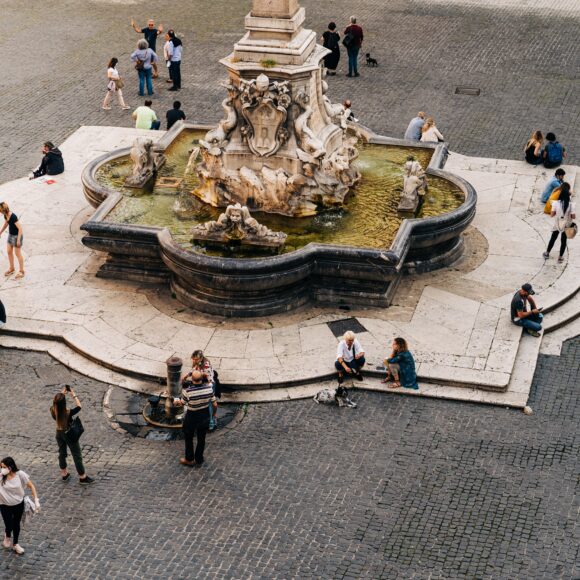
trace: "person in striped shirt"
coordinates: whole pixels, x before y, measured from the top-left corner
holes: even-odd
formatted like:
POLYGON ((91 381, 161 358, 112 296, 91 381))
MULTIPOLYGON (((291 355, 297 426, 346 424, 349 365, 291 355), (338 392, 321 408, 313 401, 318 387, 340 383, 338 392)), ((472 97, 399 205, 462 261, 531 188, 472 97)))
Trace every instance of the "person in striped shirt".
POLYGON ((200 467, 204 462, 204 454, 206 434, 209 427, 209 405, 212 405, 215 414, 217 410, 217 400, 215 396, 212 383, 204 382, 202 372, 195 370, 184 377, 182 384, 182 398, 174 400, 176 405, 187 407, 183 422, 183 431, 185 443, 185 457, 180 458, 180 464, 200 467), (197 439, 197 444, 194 451, 193 439, 195 435, 197 439))

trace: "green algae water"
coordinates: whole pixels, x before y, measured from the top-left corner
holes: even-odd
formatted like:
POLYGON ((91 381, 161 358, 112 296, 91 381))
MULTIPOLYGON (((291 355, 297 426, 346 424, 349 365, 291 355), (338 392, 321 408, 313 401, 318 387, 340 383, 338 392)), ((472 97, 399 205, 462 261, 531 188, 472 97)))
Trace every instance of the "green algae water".
MULTIPOLYGON (((412 153, 424 168, 428 166, 432 154, 432 150, 369 144, 359 146, 360 156, 355 162, 362 175, 361 182, 352 191, 344 208, 324 211, 314 217, 298 218, 252 211, 255 218, 272 230, 285 232, 288 236, 283 252, 294 251, 312 242, 382 249, 389 248, 403 220, 397 211, 403 180, 403 167, 408 155, 412 153)), ((164 227, 169 229, 177 243, 188 249, 194 249, 191 242, 191 228, 196 224, 216 219, 223 210, 206 205, 189 193, 199 184, 194 172, 185 174, 190 152, 205 135, 205 131, 186 130, 182 132, 166 151, 167 162, 161 170, 152 189, 144 190, 123 187, 124 179, 131 171, 131 162, 128 155, 101 166, 96 174, 98 181, 123 193, 123 198, 106 218, 108 222, 164 227), (177 178, 182 180, 178 186, 162 186, 163 178, 177 178)), ((430 176, 428 193, 417 217, 421 218, 439 215, 459 207, 464 200, 464 195, 457 186, 442 178, 430 176)), ((251 257, 257 255, 251 249, 221 250, 209 250, 194 248, 207 254, 251 257)))

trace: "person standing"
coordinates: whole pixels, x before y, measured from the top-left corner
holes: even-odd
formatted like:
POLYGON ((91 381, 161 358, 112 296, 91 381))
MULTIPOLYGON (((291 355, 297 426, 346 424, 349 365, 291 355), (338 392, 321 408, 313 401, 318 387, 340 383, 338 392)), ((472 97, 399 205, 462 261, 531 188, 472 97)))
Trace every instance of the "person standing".
POLYGON ((444 141, 444 137, 436 127, 434 119, 430 117, 426 119, 424 124, 421 130, 422 132, 420 142, 435 142, 444 141))
POLYGON ((398 337, 393 340, 391 354, 385 359, 384 363, 388 370, 387 377, 381 382, 386 383, 391 377, 393 380, 393 384, 390 388, 396 389, 402 387, 417 390, 419 387, 417 381, 416 371, 414 359, 409 349, 405 339, 398 337))
MULTIPOLYGON (((221 398, 221 389, 218 377, 218 373, 213 368, 210 361, 204 355, 203 350, 195 350, 192 354, 191 358, 192 364, 192 372, 197 370, 202 373, 202 381, 212 384, 213 393, 218 399, 221 398)), ((217 428, 217 415, 214 413, 213 404, 209 404, 209 430, 212 431, 217 428)))
POLYGON ((170 37, 167 32, 164 37, 165 41, 163 49, 163 53, 166 66, 168 73, 169 78, 166 79, 166 83, 173 83, 172 77, 172 73, 170 65, 170 58, 169 51, 170 37))
POLYGON ((209 404, 213 406, 214 413, 217 412, 217 401, 213 391, 212 383, 203 382, 203 375, 199 370, 194 370, 182 380, 182 397, 174 401, 177 406, 186 406, 186 412, 183 421, 183 431, 185 443, 185 457, 180 458, 179 463, 183 465, 200 467, 204 462, 204 455, 206 434, 209 427, 209 404), (195 435, 197 439, 197 444, 194 451, 193 439, 195 435))
POLYGON ((135 128, 140 129, 158 130, 160 127, 160 123, 154 110, 151 108, 152 102, 151 100, 145 100, 144 105, 136 108, 131 117, 136 120, 135 128))
POLYGON ((353 76, 357 77, 360 76, 358 69, 358 56, 364 37, 362 28, 357 24, 357 20, 355 16, 350 16, 350 25, 344 30, 343 43, 347 49, 349 73, 345 76, 351 77, 353 76))
POLYGON ((42 150, 43 156, 40 166, 32 172, 30 179, 34 179, 46 175, 57 175, 64 172, 64 163, 62 153, 52 142, 48 141, 43 144, 42 150))
POLYGON ((170 75, 174 85, 168 90, 173 91, 177 91, 181 89, 181 71, 182 49, 182 42, 175 34, 174 30, 169 30, 168 34, 170 38, 168 49, 168 55, 170 59, 170 75))
POLYGON ((538 130, 533 133, 529 140, 528 140, 524 149, 525 157, 526 162, 533 165, 538 165, 542 163, 542 152, 543 136, 542 132, 538 130))
POLYGON ((103 110, 110 110, 111 108, 109 104, 112 98, 113 94, 117 94, 118 101, 122 109, 127 110, 131 108, 124 101, 122 90, 124 83, 121 78, 119 73, 116 68, 118 62, 118 58, 113 58, 109 61, 107 73, 108 82, 107 87, 107 91, 102 106, 103 110))
POLYGON ((530 297, 535 293, 530 283, 525 283, 513 296, 510 307, 510 315, 513 323, 524 328, 527 333, 535 337, 540 337, 541 324, 543 319, 542 308, 538 308, 533 298, 530 297), (529 303, 530 310, 526 307, 529 303))
POLYGON ((172 109, 168 110, 166 114, 167 126, 168 131, 174 124, 180 120, 185 120, 186 116, 181 109, 181 101, 174 101, 172 109))
POLYGON ((25 274, 24 267, 24 262, 21 250, 23 241, 23 229, 16 214, 13 213, 5 202, 0 202, 0 211, 6 222, 0 230, 0 236, 8 227, 7 251, 9 262, 9 268, 3 275, 10 276, 15 272, 14 265, 14 255, 15 253, 19 266, 19 272, 16 274, 15 279, 23 278, 25 274))
POLYGON ((545 204, 549 199, 551 195, 555 189, 560 188, 564 181, 564 177, 566 174, 565 170, 559 167, 556 171, 554 176, 550 179, 545 188, 540 198, 541 202, 545 204))
POLYGON ((554 133, 550 132, 545 136, 548 142, 544 148, 542 155, 544 166, 546 168, 553 168, 559 166, 567 156, 565 147, 564 147, 558 142, 554 133))
POLYGON ((404 136, 404 139, 408 140, 419 141, 421 140, 422 132, 421 130, 425 123, 425 113, 421 111, 417 113, 417 116, 410 121, 404 136))
POLYGON ((146 40, 142 39, 137 43, 137 49, 130 55, 131 61, 135 63, 135 68, 138 72, 139 84, 139 95, 144 96, 145 84, 147 87, 147 91, 148 95, 153 95, 154 93, 152 81, 152 70, 153 64, 157 63, 158 59, 156 54, 149 46, 146 40))
POLYGON ((359 380, 363 381, 361 370, 365 364, 365 353, 360 343, 352 331, 347 331, 338 345, 336 358, 335 367, 338 372, 338 383, 342 385, 344 374, 353 374, 359 380))
POLYGON ((13 550, 17 555, 23 555, 24 549, 20 546, 19 541, 21 522, 24 511, 25 488, 29 488, 33 495, 36 511, 40 510, 40 504, 37 491, 28 474, 18 468, 12 457, 4 457, 0 463, 0 510, 5 528, 5 534, 2 544, 4 548, 13 550))
POLYGON ((94 479, 90 477, 86 474, 83 462, 82 453, 79 439, 73 441, 66 435, 75 416, 81 411, 81 403, 71 387, 65 386, 61 392, 56 394, 50 409, 51 415, 56 422, 56 437, 59 453, 59 465, 61 472, 62 481, 67 481, 71 478, 67 468, 67 446, 71 453, 79 478, 79 484, 86 485, 93 483, 94 479), (67 409, 66 398, 66 394, 70 395, 75 405, 72 409, 67 409))
POLYGON ((330 22, 328 26, 328 30, 322 34, 323 46, 332 52, 324 57, 324 64, 327 70, 327 74, 331 76, 335 76, 337 67, 340 59, 340 36, 336 31, 336 22, 330 22))
POLYGON ((543 254, 544 259, 548 259, 551 251, 559 235, 561 238, 558 262, 561 263, 564 261, 564 255, 567 245, 567 241, 566 228, 570 226, 576 217, 575 208, 575 204, 570 201, 570 187, 568 183, 563 183, 560 189, 560 194, 558 200, 553 201, 551 205, 551 216, 553 219, 552 233, 546 250, 543 254))
MULTIPOLYGON (((160 22, 159 28, 155 27, 154 19, 149 19, 147 27, 137 27, 133 18, 131 21, 131 25, 137 33, 142 33, 144 37, 152 51, 156 53, 156 44, 157 38, 163 31, 163 26, 160 22)), ((153 64, 153 77, 157 78, 158 74, 157 65, 155 61, 153 64)))

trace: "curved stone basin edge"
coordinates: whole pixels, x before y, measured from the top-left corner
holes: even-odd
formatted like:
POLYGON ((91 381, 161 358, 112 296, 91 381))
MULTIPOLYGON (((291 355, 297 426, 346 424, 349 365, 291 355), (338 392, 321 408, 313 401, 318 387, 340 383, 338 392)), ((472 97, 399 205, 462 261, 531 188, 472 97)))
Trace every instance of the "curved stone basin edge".
MULTIPOLYGON (((447 213, 427 218, 404 219, 390 248, 380 249, 313 243, 289 253, 275 256, 249 259, 216 257, 186 250, 176 243, 169 229, 109 222, 105 219, 122 198, 122 194, 99 183, 95 177, 98 169, 104 164, 129 153, 129 147, 102 155, 86 165, 81 176, 86 199, 97 209, 91 218, 80 227, 87 232, 82 243, 89 248, 107 253, 109 257, 96 276, 144 282, 169 283, 176 298, 188 306, 212 315, 243 317, 264 316, 291 310, 310 301, 337 306, 387 307, 392 300, 402 274, 424 272, 451 264, 461 255, 463 247, 461 235, 474 218, 477 199, 476 191, 467 181, 443 169, 448 155, 446 143, 420 143, 381 136, 360 125, 351 124, 352 128, 373 144, 435 150, 426 173, 449 180, 463 192, 465 200, 461 206, 447 213)), ((209 130, 213 125, 179 122, 156 143, 155 150, 163 152, 183 130, 209 130)))

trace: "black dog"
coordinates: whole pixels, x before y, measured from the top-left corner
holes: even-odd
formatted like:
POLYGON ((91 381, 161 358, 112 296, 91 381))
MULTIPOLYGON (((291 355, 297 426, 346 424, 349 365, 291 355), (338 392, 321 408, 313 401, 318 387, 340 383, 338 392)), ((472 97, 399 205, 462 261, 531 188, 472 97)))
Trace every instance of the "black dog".
POLYGON ((368 66, 377 67, 378 65, 378 61, 370 56, 370 53, 366 53, 366 65, 368 66))

